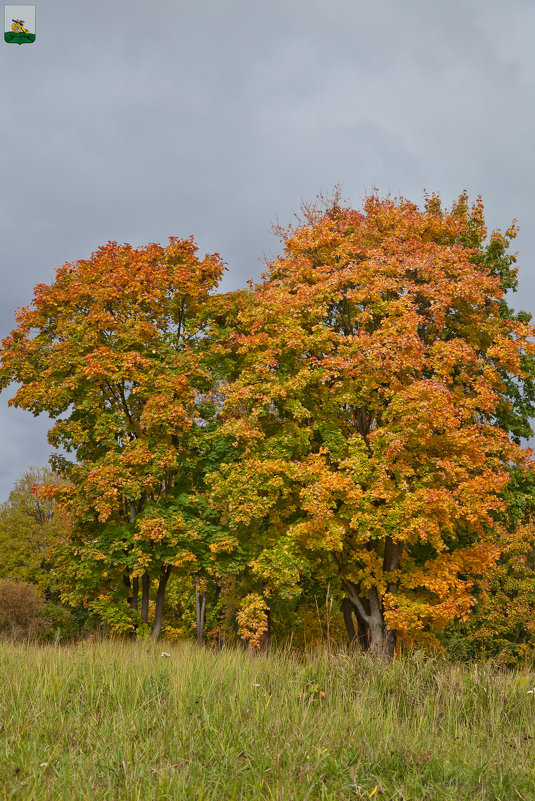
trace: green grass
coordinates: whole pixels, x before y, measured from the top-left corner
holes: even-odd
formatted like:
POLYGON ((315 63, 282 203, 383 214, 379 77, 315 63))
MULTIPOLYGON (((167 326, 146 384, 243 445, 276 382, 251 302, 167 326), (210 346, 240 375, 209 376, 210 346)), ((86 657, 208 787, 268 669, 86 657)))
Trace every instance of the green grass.
POLYGON ((377 785, 373 799, 452 801, 483 798, 494 801, 532 801, 535 797, 535 695, 526 692, 535 686, 535 674, 524 668, 513 675, 480 665, 465 667, 417 653, 385 665, 366 655, 354 656, 321 654, 300 659, 287 653, 253 656, 239 650, 215 652, 190 645, 103 642, 95 645, 39 647, 0 643, 0 801, 156 800, 216 801, 319 801, 368 798, 377 785), (159 656, 164 649, 171 658, 159 656))

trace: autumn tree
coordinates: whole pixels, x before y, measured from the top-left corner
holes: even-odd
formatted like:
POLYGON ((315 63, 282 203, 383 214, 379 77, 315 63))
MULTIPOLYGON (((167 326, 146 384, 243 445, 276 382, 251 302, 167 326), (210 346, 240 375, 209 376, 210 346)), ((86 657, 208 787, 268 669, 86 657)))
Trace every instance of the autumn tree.
POLYGON ((508 484, 510 466, 528 470, 531 451, 523 451, 514 439, 527 431, 526 414, 532 407, 534 330, 526 318, 508 313, 504 300, 505 282, 516 273, 505 253, 516 228, 493 232, 488 243, 480 199, 470 206, 464 193, 447 212, 437 196, 428 197, 424 211, 406 200, 366 198, 362 212, 341 206, 337 198, 326 210, 310 207, 301 225, 282 232, 284 248, 240 312, 234 333, 227 337, 228 351, 240 355, 240 373, 227 386, 222 434, 232 434, 241 456, 237 463, 222 466, 211 481, 214 502, 219 504, 231 533, 239 539, 240 529, 257 530, 257 555, 253 567, 264 581, 298 590, 301 573, 318 563, 326 580, 337 582, 356 615, 360 635, 377 651, 393 654, 397 634, 404 642, 438 644, 434 634, 454 619, 465 619, 473 603, 473 580, 497 562, 506 534, 495 513, 505 507, 499 492, 508 484))
POLYGON ((198 508, 204 418, 208 415, 205 397, 212 387, 212 379, 196 352, 203 335, 203 324, 198 315, 226 269, 217 253, 200 259, 193 239, 170 238, 167 247, 155 244, 137 248, 112 242, 99 248, 90 258, 60 267, 52 285, 36 285, 32 305, 17 311, 17 327, 2 341, 0 385, 4 389, 12 380, 20 384, 9 403, 36 414, 46 411, 56 421, 49 433, 50 444, 67 452, 67 456, 55 455, 50 462, 70 486, 51 486, 50 493, 69 511, 74 529, 60 557, 64 600, 75 603, 81 599, 119 631, 130 631, 138 625, 149 623, 149 610, 153 609, 152 636, 159 635, 166 589, 172 571, 195 575, 197 562, 213 530, 198 508))
POLYGON ((475 602, 466 621, 449 623, 440 638, 446 648, 458 658, 469 659, 494 658, 500 662, 511 666, 534 656, 535 650, 535 470, 525 471, 514 468, 510 470, 510 481, 500 494, 505 502, 505 510, 498 515, 505 525, 500 559, 473 582, 475 602))

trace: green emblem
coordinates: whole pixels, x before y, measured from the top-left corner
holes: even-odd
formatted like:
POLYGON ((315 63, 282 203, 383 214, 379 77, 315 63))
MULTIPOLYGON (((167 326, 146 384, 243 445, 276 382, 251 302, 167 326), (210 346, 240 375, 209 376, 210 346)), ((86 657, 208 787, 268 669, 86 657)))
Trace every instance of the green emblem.
POLYGON ((32 43, 36 40, 35 27, 35 5, 5 5, 5 14, 4 40, 9 43, 23 44, 24 43, 32 43))

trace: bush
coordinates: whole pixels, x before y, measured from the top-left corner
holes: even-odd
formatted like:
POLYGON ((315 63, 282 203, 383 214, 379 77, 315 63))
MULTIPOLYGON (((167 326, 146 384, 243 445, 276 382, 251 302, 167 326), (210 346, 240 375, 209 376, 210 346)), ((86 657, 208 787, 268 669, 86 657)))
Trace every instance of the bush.
POLYGON ((79 633, 79 626, 71 610, 60 604, 53 601, 48 601, 41 610, 42 628, 40 634, 44 639, 65 640, 72 640, 79 633))
POLYGON ((44 595, 33 586, 25 582, 5 578, 0 580, 0 633, 8 635, 15 638, 36 635, 40 632, 43 625, 40 615, 45 603, 44 595))

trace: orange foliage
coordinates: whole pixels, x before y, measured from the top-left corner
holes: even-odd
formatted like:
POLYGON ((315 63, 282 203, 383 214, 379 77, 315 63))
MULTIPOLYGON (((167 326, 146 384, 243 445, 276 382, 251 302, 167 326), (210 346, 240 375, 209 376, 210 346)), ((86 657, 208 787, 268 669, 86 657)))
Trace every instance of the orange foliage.
POLYGON ((429 629, 441 630, 454 617, 465 618, 473 603, 472 577, 487 570, 499 558, 501 527, 495 515, 505 507, 498 495, 508 481, 508 464, 528 467, 531 451, 524 451, 491 421, 499 406, 507 406, 501 374, 522 375, 521 354, 535 353, 532 325, 500 315, 501 281, 476 255, 486 233, 480 200, 470 208, 463 194, 449 213, 441 211, 438 197, 430 198, 425 212, 406 200, 367 198, 362 213, 335 204, 325 212, 309 209, 303 226, 283 232, 284 254, 273 261, 240 313, 238 330, 227 340, 228 350, 240 358, 241 372, 227 387, 222 431, 233 436, 244 457, 213 481, 214 498, 224 500, 229 529, 238 535, 241 526, 267 521, 264 535, 257 534, 258 561, 273 550, 274 525, 284 522, 279 536, 296 559, 320 560, 326 580, 337 575, 340 587, 358 598, 371 626, 371 594, 377 593, 384 634, 389 627, 410 638, 433 639, 429 629))

